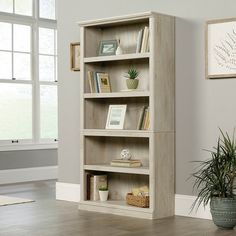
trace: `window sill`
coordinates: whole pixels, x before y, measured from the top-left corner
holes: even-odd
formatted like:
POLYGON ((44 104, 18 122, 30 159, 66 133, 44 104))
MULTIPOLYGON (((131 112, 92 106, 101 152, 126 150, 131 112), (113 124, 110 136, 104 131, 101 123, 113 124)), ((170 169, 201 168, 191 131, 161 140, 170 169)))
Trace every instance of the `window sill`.
POLYGON ((39 143, 35 144, 31 143, 33 144, 14 144, 4 145, 0 145, 0 152, 3 151, 13 151, 30 150, 34 150, 51 149, 57 149, 58 147, 58 143, 39 143))

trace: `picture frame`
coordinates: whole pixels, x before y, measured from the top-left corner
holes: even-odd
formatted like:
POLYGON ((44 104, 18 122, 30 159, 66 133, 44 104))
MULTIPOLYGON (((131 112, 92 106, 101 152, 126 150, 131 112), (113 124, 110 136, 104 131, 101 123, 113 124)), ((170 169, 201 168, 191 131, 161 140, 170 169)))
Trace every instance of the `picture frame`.
POLYGON ((102 72, 98 72, 96 73, 97 79, 99 90, 100 93, 110 93, 111 91, 111 87, 109 78, 109 74, 107 73, 102 72))
POLYGON ((71 43, 70 46, 70 58, 71 70, 74 71, 80 71, 80 43, 78 42, 74 42, 76 43, 71 43))
POLYGON ((102 40, 100 43, 98 53, 99 56, 106 56, 115 55, 117 47, 118 47, 118 43, 117 40, 102 40))
POLYGON ((106 124, 106 129, 123 129, 124 127, 125 115, 126 113, 127 105, 109 105, 109 107, 106 124))
POLYGON ((232 78, 236 78, 236 50, 235 52, 236 44, 236 18, 229 19, 223 19, 207 21, 206 23, 205 36, 205 60, 206 64, 205 69, 206 79, 215 79, 232 78))

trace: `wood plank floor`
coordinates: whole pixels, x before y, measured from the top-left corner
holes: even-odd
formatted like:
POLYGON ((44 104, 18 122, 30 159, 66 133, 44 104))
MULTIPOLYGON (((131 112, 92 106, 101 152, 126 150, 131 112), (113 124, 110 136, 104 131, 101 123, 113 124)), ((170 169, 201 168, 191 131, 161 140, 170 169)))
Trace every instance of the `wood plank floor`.
POLYGON ((152 221, 111 215, 86 212, 77 210, 77 204, 55 200, 55 181, 44 181, 40 182, 4 186, 0 186, 0 194, 28 198, 36 200, 36 202, 24 204, 0 207, 0 236, 111 236, 119 236, 123 235, 138 236, 214 236, 236 236, 236 230, 230 231, 217 229, 211 221, 181 217, 176 217, 160 220, 156 220, 152 221))

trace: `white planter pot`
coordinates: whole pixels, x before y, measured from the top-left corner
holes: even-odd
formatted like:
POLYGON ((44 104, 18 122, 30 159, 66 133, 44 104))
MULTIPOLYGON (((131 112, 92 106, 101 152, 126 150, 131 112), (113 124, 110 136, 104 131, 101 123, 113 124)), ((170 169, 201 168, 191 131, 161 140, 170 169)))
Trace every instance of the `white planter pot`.
POLYGON ((108 191, 101 191, 99 190, 100 201, 104 201, 102 202, 107 201, 108 197, 108 192, 110 191, 106 190, 108 191))

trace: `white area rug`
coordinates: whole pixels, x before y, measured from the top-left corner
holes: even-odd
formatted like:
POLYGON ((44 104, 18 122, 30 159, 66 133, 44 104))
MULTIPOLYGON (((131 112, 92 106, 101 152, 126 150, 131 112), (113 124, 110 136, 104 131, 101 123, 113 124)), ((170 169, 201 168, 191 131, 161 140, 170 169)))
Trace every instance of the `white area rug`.
POLYGON ((21 198, 12 197, 1 195, 0 196, 0 206, 4 206, 8 205, 19 204, 31 202, 34 202, 34 200, 27 199, 21 198))

